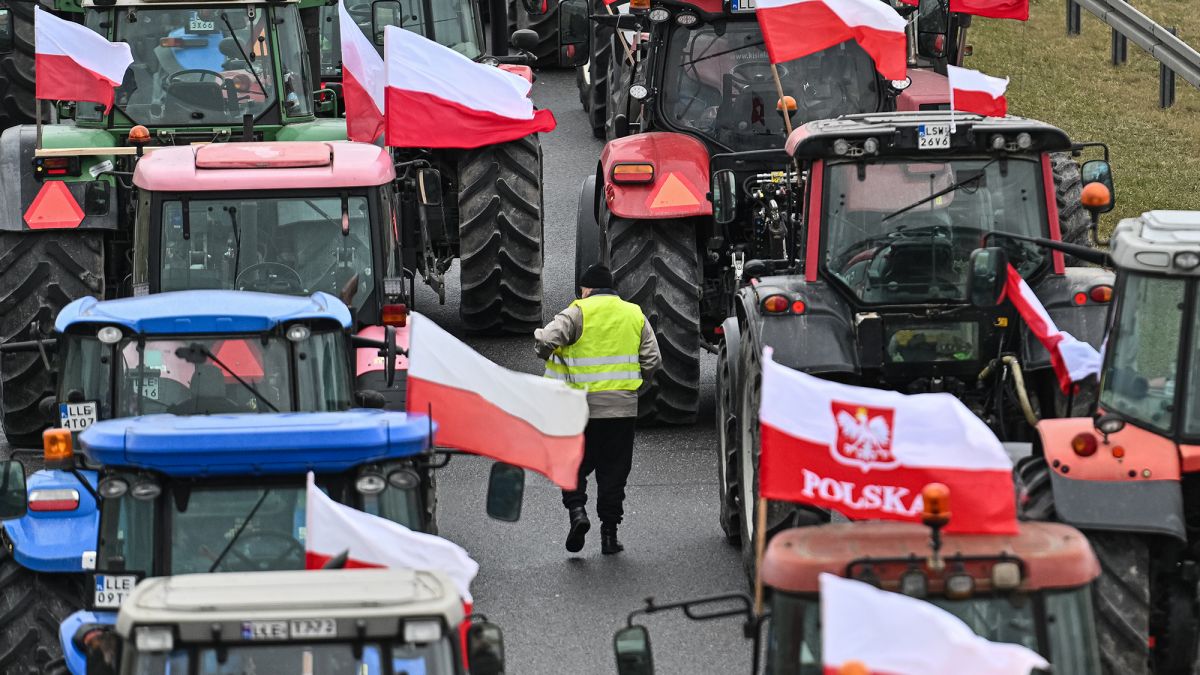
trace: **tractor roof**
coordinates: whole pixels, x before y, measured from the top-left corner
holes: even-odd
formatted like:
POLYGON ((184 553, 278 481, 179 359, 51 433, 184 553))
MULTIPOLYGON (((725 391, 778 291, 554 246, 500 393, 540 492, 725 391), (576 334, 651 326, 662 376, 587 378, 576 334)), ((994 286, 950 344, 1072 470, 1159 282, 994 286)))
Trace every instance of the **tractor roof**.
POLYGON ((1200 211, 1183 211, 1157 210, 1144 213, 1140 217, 1123 219, 1118 224, 1111 239, 1111 255, 1114 263, 1118 268, 1163 274, 1168 273, 1195 276, 1200 276, 1200 266, 1176 265, 1175 256, 1180 253, 1200 254, 1200 211))
POLYGON ((786 149, 789 155, 806 159, 835 158, 833 143, 839 139, 859 144, 867 138, 874 137, 879 144, 879 154, 912 154, 916 152, 935 158, 949 154, 968 152, 992 153, 991 144, 997 134, 1004 136, 1007 144, 1013 144, 1020 133, 1030 133, 1032 144, 1028 151, 1037 152, 1069 151, 1072 144, 1066 133, 1056 127, 1042 122, 1011 116, 999 118, 949 111, 906 111, 900 112, 866 113, 810 122, 794 130, 787 140, 786 149), (955 127, 949 150, 917 150, 918 127, 928 125, 950 125, 952 120, 955 127))
POLYGON ((396 173, 388 150, 371 144, 343 141, 330 142, 294 141, 286 142, 221 143, 156 148, 137 162, 133 180, 139 188, 161 192, 190 192, 368 187, 382 185, 393 181, 396 173))
MULTIPOLYGON (((763 580, 769 587, 797 593, 817 593, 820 572, 846 576, 849 563, 868 559, 874 561, 895 560, 896 578, 914 564, 924 566, 930 554, 930 531, 926 526, 910 523, 871 521, 796 528, 784 531, 771 540, 763 562, 763 580)), ((954 556, 998 558, 1002 555, 1022 561, 1025 567, 1020 587, 1026 590, 1075 587, 1086 584, 1099 575, 1099 565, 1085 537, 1072 527, 1055 523, 1020 522, 1017 535, 985 535, 943 534, 942 554, 947 561, 947 570, 954 568, 954 556)), ((977 588, 984 592, 990 583, 990 562, 986 566, 967 563, 967 570, 975 577, 983 576, 984 584, 977 579, 977 588)), ((941 592, 941 574, 926 572, 931 592, 941 592)), ((884 576, 886 565, 875 563, 873 567, 888 588, 889 577, 884 576)))
POLYGON ((139 582, 130 597, 122 603, 116 626, 121 637, 130 638, 135 625, 168 626, 175 628, 175 639, 186 642, 234 644, 264 636, 244 632, 248 622, 279 622, 288 626, 275 639, 290 640, 376 638, 403 638, 403 619, 440 619, 445 629, 459 625, 463 617, 463 605, 452 582, 443 572, 402 569, 343 569, 335 570, 287 571, 182 575, 152 578, 139 582), (325 620, 335 621, 336 635, 321 635, 315 630, 325 620), (215 636, 213 626, 219 626, 220 634, 215 636))
POLYGON ((73 327, 87 324, 118 325, 135 333, 168 335, 218 333, 259 333, 291 321, 324 319, 335 322, 348 329, 353 323, 346 305, 330 294, 318 292, 306 297, 228 290, 190 290, 163 293, 131 298, 102 301, 90 296, 75 300, 62 309, 56 318, 55 329, 62 334, 73 327))
POLYGON ((342 472, 363 464, 419 455, 427 449, 435 426, 426 416, 379 410, 352 410, 343 412, 231 414, 190 416, 156 415, 106 420, 91 425, 79 436, 83 453, 92 461, 106 466, 142 468, 174 476, 224 476, 302 474, 306 472, 342 472))

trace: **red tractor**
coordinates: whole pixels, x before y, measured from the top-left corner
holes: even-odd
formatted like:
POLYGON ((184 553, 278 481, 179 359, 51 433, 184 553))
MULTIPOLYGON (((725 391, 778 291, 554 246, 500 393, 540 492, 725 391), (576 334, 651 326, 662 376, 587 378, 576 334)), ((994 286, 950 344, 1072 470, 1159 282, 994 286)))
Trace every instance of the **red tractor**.
POLYGON ((1112 308, 1097 406, 1091 416, 1040 421, 1032 454, 1016 466, 1024 518, 1055 520, 1073 525, 1087 534, 1104 571, 1098 583, 1098 625, 1104 673, 1194 673, 1200 629, 1197 584, 1200 574, 1200 361, 1196 347, 1200 334, 1197 287, 1200 279, 1200 212, 1154 211, 1119 222, 1111 239, 1110 262, 1117 270, 1116 301, 1112 308))

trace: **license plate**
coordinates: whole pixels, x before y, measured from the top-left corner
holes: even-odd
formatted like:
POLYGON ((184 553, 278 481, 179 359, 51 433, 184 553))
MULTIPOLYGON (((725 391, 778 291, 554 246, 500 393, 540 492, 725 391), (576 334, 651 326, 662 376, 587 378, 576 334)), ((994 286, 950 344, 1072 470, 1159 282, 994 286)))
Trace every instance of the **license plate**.
POLYGON ((137 582, 137 575, 124 575, 98 574, 94 576, 95 583, 93 607, 97 609, 117 609, 133 590, 137 582))
POLYGON ((950 128, 948 124, 927 124, 918 126, 918 149, 922 150, 943 149, 949 149, 951 137, 950 134, 950 128))
POLYGON ((290 621, 291 636, 293 639, 300 638, 329 638, 336 637, 337 633, 335 620, 330 619, 301 619, 290 621))
POLYGON ((188 30, 190 33, 211 32, 215 31, 215 22, 211 21, 207 21, 200 19, 191 19, 188 26, 188 30))
POLYGON ((756 10, 756 0, 730 0, 732 12, 752 12, 756 10))
POLYGON ((144 377, 142 381, 142 390, 141 394, 142 398, 158 401, 159 397, 159 377, 144 377))
POLYGON ((89 427, 97 421, 97 402, 83 402, 81 403, 60 403, 60 427, 72 431, 81 431, 89 427))

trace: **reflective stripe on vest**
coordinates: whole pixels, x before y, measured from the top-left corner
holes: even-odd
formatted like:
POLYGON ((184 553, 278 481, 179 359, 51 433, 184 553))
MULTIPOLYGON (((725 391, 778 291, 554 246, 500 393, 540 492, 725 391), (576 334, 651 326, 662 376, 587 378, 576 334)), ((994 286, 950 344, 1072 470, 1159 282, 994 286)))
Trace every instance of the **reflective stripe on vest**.
POLYGON ((580 338, 573 344, 558 348, 546 363, 544 376, 562 381, 574 388, 592 391, 636 391, 642 384, 639 354, 643 327, 645 319, 639 307, 614 295, 595 295, 571 303, 581 310, 583 319, 580 338))

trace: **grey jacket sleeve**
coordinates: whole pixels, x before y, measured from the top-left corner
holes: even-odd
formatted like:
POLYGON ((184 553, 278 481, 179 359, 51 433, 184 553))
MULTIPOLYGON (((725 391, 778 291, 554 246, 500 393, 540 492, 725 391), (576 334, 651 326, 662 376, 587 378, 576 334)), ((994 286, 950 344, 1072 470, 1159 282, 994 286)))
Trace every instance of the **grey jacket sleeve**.
POLYGON ((582 331, 582 310, 575 306, 569 306, 555 316, 553 320, 543 328, 534 330, 535 346, 535 351, 539 358, 548 359, 556 348, 574 343, 580 338, 582 331))
POLYGON ((661 358, 656 337, 648 319, 643 324, 639 354, 640 367, 644 380, 648 378, 661 367, 661 358))

